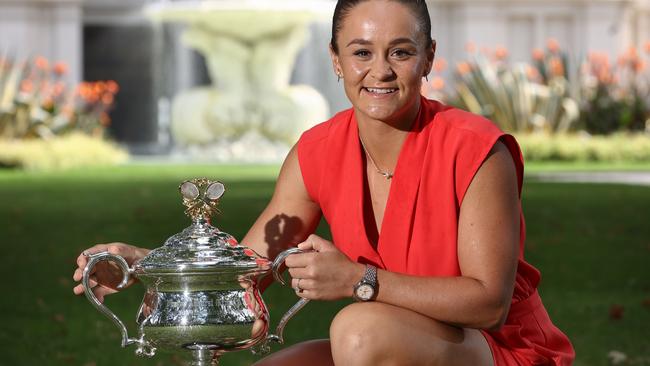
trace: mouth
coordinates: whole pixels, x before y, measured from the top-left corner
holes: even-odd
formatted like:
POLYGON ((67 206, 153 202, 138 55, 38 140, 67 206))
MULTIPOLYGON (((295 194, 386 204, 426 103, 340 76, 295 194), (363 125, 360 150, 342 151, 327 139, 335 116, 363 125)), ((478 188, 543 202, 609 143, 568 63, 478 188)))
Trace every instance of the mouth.
POLYGON ((388 95, 396 93, 399 89, 397 88, 381 88, 363 87, 363 91, 364 90, 372 95, 381 96, 388 95))

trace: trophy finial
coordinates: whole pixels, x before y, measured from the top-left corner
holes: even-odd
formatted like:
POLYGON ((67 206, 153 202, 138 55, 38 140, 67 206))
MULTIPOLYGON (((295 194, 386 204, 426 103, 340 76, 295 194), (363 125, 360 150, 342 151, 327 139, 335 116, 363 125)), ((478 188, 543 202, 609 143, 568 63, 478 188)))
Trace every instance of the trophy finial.
POLYGON ((224 194, 225 190, 224 184, 218 181, 212 181, 206 178, 196 178, 194 179, 185 181, 179 186, 179 190, 183 198, 183 203, 187 208, 184 212, 194 221, 201 219, 209 220, 213 213, 218 212, 217 204, 219 199, 224 194))

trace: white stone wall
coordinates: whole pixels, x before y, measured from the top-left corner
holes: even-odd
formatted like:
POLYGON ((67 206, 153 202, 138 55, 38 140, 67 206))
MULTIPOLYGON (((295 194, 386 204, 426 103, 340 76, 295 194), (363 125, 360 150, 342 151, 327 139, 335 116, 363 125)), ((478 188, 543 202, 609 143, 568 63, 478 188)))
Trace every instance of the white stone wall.
POLYGON ((81 0, 0 0, 0 54, 8 54, 22 60, 27 57, 41 55, 53 62, 63 61, 69 65, 69 79, 74 82, 81 80, 82 44, 81 25, 82 19, 81 0))
POLYGON ((538 0, 428 0, 432 21, 432 31, 434 38, 438 40, 438 55, 445 58, 453 63, 466 58, 467 54, 465 48, 469 41, 473 43, 479 48, 502 46, 508 48, 511 61, 531 61, 531 51, 535 48, 544 48, 548 39, 553 38, 558 41, 563 50, 568 51, 573 59, 582 59, 591 51, 605 52, 613 59, 632 46, 641 46, 650 40, 650 0, 634 1, 606 0, 591 1, 581 0, 548 1, 538 0))

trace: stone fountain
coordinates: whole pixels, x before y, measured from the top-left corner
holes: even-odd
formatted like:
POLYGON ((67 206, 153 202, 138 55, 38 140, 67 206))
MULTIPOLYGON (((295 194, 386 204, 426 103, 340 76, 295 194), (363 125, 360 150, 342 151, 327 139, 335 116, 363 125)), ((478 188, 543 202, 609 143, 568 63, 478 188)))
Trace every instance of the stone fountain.
POLYGON ((331 18, 334 3, 328 1, 306 0, 211 0, 155 3, 146 7, 145 12, 152 21, 185 24, 182 42, 204 56, 212 85, 178 92, 173 98, 171 114, 171 133, 177 145, 185 155, 222 162, 260 162, 281 161, 303 131, 328 117, 328 106, 324 97, 312 87, 305 85, 290 85, 290 78, 298 53, 308 39, 310 22, 331 18))

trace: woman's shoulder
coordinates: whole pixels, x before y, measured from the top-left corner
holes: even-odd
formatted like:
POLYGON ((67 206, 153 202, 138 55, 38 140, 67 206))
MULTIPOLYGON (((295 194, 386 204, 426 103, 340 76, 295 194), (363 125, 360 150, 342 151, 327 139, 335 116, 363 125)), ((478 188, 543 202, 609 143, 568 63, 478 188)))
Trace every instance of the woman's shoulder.
POLYGON ((300 144, 311 143, 317 143, 327 138, 332 130, 350 121, 354 110, 351 108, 339 112, 329 119, 314 126, 304 132, 300 138, 299 142, 300 144))
POLYGON ((502 135, 503 131, 493 122, 487 118, 452 106, 444 106, 444 108, 440 108, 439 112, 435 115, 436 124, 444 128, 447 132, 457 134, 481 137, 491 139, 492 137, 502 135))

